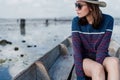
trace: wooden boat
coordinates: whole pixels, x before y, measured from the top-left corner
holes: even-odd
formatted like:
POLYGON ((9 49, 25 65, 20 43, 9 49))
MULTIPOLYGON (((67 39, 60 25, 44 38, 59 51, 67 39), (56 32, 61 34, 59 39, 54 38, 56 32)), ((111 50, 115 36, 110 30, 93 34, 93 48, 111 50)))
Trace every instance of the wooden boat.
POLYGON ((67 39, 62 42, 50 51, 48 52, 42 57, 36 61, 29 67, 27 69, 23 71, 14 78, 14 80, 68 80, 70 77, 70 73, 73 67, 73 61, 72 50, 71 39, 69 36, 67 39))
MULTIPOLYGON (((48 52, 42 57, 33 63, 30 67, 23 71, 14 78, 14 80, 76 80, 76 78, 75 73, 73 69, 74 69, 73 62, 73 57, 72 52, 73 54, 72 47, 72 42, 70 37, 67 38, 67 39, 62 42, 50 51, 48 52)), ((113 40, 112 39, 109 47, 109 49, 110 55, 113 56, 119 57, 120 51, 120 45, 113 40)))
POLYGON ((117 44, 119 43, 114 40, 111 40, 109 47, 109 52, 111 56, 118 57, 120 60, 120 44, 117 44))

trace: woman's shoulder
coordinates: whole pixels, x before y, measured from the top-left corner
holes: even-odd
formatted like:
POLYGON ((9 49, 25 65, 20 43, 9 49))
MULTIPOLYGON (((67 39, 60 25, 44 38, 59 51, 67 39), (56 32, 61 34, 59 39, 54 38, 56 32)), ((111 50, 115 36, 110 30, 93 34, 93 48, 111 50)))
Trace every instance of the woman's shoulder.
POLYGON ((79 30, 78 24, 79 20, 79 17, 77 16, 73 18, 72 21, 72 30, 79 30))
POLYGON ((103 14, 103 20, 102 25, 107 29, 113 29, 114 19, 111 15, 105 14, 103 14))
POLYGON ((111 15, 107 14, 102 14, 104 19, 108 21, 114 21, 114 19, 111 15))

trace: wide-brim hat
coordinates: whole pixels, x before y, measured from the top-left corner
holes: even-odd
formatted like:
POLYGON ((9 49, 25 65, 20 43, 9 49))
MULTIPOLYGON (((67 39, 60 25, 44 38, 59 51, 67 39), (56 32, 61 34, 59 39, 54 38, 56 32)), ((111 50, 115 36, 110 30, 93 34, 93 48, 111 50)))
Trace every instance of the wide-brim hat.
POLYGON ((99 5, 101 7, 106 7, 107 4, 105 3, 107 2, 95 0, 79 0, 77 1, 82 1, 90 3, 99 5))

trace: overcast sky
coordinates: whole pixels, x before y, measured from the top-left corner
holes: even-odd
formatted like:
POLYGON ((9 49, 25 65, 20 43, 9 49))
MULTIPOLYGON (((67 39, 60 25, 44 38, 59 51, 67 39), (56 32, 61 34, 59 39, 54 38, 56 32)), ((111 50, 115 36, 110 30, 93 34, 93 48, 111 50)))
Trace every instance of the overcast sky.
MULTIPOLYGON (((76 15, 74 8, 74 6, 75 0, 0 0, 0 18, 42 18, 40 17, 44 18, 48 18, 49 16, 49 18, 58 17, 71 17, 76 15)), ((104 13, 107 13, 113 15, 115 17, 120 17, 120 10, 119 12, 120 8, 119 6, 120 4, 120 0, 103 0, 107 2, 107 7, 105 8, 101 8, 104 13)))

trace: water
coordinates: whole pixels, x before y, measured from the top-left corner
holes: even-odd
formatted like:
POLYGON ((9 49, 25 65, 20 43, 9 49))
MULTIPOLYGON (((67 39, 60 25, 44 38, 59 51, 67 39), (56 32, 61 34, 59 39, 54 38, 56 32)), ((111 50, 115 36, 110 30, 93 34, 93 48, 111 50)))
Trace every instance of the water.
POLYGON ((10 42, 12 42, 12 44, 0 45, 0 59, 6 61, 2 63, 0 65, 0 80, 11 80, 13 78, 23 70, 25 69, 31 64, 46 53, 47 52, 49 51, 61 42, 71 34, 71 22, 67 22, 61 21, 57 22, 50 21, 47 25, 44 23, 45 22, 40 20, 34 21, 36 20, 30 21, 32 20, 27 20, 26 23, 25 31, 26 31, 25 35, 21 35, 20 30, 19 21, 13 22, 12 21, 7 23, 3 22, 6 24, 1 23, 0 26, 1 27, 0 32, 0 40, 6 40, 10 42), (7 73, 7 77, 4 77, 6 75, 7 73), (1 77, 2 75, 3 77, 1 77))
MULTIPOLYGON (((12 43, 13 44, 0 45, 0 60, 2 60, 0 64, 0 80, 10 80, 13 78, 23 70, 30 66, 35 60, 36 60, 42 56, 47 52, 64 40, 66 38, 71 35, 71 21, 56 21, 56 19, 50 20, 50 21, 46 23, 46 20, 34 19, 27 19, 26 24, 25 31, 25 35, 21 35, 20 28, 20 24, 19 20, 15 19, 3 19, 1 20, 0 21, 0 40, 6 40, 12 43)), ((120 45, 120 32, 119 34, 120 26, 120 20, 118 17, 115 21, 113 33, 112 38, 118 42, 120 45)))

